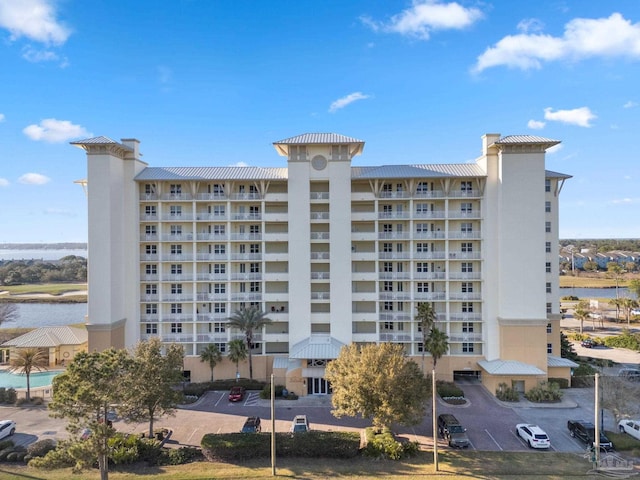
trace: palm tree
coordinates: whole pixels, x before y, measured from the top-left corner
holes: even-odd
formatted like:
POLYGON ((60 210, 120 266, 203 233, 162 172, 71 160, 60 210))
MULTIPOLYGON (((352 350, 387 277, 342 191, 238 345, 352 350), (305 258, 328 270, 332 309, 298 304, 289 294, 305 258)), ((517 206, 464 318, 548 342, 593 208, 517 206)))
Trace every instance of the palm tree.
POLYGON ((627 322, 627 327, 630 328, 630 323, 631 311, 639 306, 639 302, 633 299, 624 296, 621 300, 621 307, 625 315, 627 322))
POLYGON ((424 345, 424 349, 430 353, 433 359, 433 368, 435 372, 437 360, 443 356, 447 351, 449 347, 448 341, 448 337, 445 332, 442 331, 435 327, 433 327, 428 336, 424 345))
POLYGON ((248 352, 250 380, 253 380, 252 357, 252 347, 254 335, 256 331, 261 330, 263 326, 272 323, 272 320, 266 317, 266 313, 254 307, 247 309, 240 309, 235 311, 234 315, 228 318, 228 324, 240 330, 244 333, 248 352))
POLYGON ((580 333, 583 334, 583 328, 584 320, 588 317, 590 312, 589 309, 589 305, 587 301, 583 300, 578 302, 573 314, 573 317, 580 321, 580 333))
POLYGON ((214 380, 214 369, 217 363, 219 363, 222 358, 222 355, 217 345, 213 344, 208 344, 203 350, 200 355, 200 362, 208 362, 211 370, 211 382, 215 381, 214 380))
POLYGON ((609 304, 615 306, 616 312, 616 323, 619 323, 619 316, 622 305, 622 299, 620 298, 609 299, 609 304))
POLYGON ((247 349, 245 343, 240 339, 235 339, 230 341, 228 345, 229 348, 228 359, 235 363, 236 367, 236 381, 238 381, 239 375, 239 362, 245 360, 247 357, 247 349))
POLYGON ((35 348, 21 348, 16 350, 14 357, 10 361, 10 365, 9 370, 17 373, 26 375, 27 390, 26 395, 26 400, 30 402, 30 376, 33 370, 38 371, 46 370, 49 365, 49 356, 46 350, 35 348))
POLYGON ((619 298, 618 292, 619 286, 619 281, 623 278, 624 270, 622 266, 616 262, 608 262, 607 265, 607 276, 611 278, 615 279, 616 293, 616 298, 619 298))
POLYGON ((422 358, 422 370, 425 371, 424 361, 425 357, 425 347, 427 343, 429 335, 437 317, 436 313, 431 303, 423 303, 425 302, 417 304, 417 310, 418 312, 414 321, 418 322, 419 329, 422 334, 423 345, 422 358))

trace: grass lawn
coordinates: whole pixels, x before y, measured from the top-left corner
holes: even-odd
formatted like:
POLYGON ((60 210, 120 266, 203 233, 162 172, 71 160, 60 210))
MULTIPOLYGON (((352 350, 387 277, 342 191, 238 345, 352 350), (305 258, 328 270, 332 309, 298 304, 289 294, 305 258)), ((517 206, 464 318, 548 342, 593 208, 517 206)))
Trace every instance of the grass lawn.
MULTIPOLYGON (((565 275, 561 275, 559 278, 560 282, 560 287, 596 288, 615 287, 615 280, 604 277, 605 276, 596 278, 592 277, 585 277, 565 275)), ((623 287, 626 286, 626 282, 620 280, 619 287, 623 287)))
POLYGON ((57 295, 61 295, 65 293, 72 292, 87 291, 87 283, 74 284, 72 283, 52 283, 50 284, 32 284, 9 286, 4 286, 0 287, 0 290, 8 291, 10 296, 17 295, 42 294, 57 295))
MULTIPOLYGON (((446 451, 439 453, 439 474, 434 473, 432 452, 422 452, 417 456, 404 461, 375 460, 363 457, 347 460, 323 459, 277 459, 276 475, 283 478, 310 479, 338 478, 359 480, 372 479, 417 479, 442 478, 467 480, 472 478, 491 479, 548 479, 599 478, 588 474, 591 464, 579 454, 547 452, 500 452, 446 451)), ((111 480, 143 480, 246 479, 263 479, 272 478, 270 460, 257 460, 241 465, 199 462, 181 466, 131 468, 127 470, 111 469, 109 475, 111 480)), ((42 471, 23 466, 19 467, 8 463, 1 463, 0 468, 0 478, 11 480, 36 479, 57 480, 91 480, 99 478, 99 473, 95 471, 73 474, 69 469, 42 471)))

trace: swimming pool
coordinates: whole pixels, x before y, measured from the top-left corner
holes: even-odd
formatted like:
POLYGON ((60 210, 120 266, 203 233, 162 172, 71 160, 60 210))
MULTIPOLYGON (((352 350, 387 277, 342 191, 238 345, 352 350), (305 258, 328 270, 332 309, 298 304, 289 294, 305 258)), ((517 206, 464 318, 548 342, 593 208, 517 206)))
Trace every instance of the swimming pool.
MULTIPOLYGON (((15 374, 2 370, 4 371, 0 371, 0 387, 20 389, 18 388, 26 388, 26 375, 15 374)), ((52 379, 61 372, 59 371, 55 371, 53 372, 43 372, 31 373, 30 378, 30 387, 33 388, 48 386, 52 384, 52 379)))

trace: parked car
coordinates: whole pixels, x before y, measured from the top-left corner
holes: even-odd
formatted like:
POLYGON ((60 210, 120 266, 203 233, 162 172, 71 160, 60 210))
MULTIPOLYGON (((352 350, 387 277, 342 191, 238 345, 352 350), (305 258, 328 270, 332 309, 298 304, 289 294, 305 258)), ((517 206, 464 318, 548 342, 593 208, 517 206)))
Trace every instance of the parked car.
MULTIPOLYGON (((571 437, 575 437, 579 439, 589 447, 593 447, 595 440, 595 426, 590 422, 579 420, 568 420, 567 425, 571 437)), ((599 440, 600 448, 607 451, 613 450, 613 444, 602 431, 600 431, 599 440)))
POLYGON ((640 420, 634 420, 624 419, 626 420, 621 420, 618 424, 619 429, 621 433, 626 433, 635 438, 640 440, 640 420))
POLYGON ((523 439, 531 448, 541 448, 548 449, 551 445, 549 437, 539 426, 531 424, 516 424, 516 431, 519 437, 523 439))
POLYGON ((242 401, 244 397, 245 393, 245 391, 243 387, 237 386, 233 386, 235 387, 232 387, 228 396, 228 400, 231 402, 235 402, 242 401))
POLYGON ((455 416, 451 414, 442 414, 438 416, 438 431, 441 436, 448 441, 449 446, 457 448, 466 448, 470 445, 470 441, 466 433, 466 429, 462 426, 455 416))
POLYGON ((618 371, 618 376, 622 377, 630 381, 640 381, 640 371, 639 369, 629 368, 623 368, 618 371))
POLYGON ((634 316, 640 316, 640 309, 632 309, 630 312, 631 315, 634 316))
POLYGON ((1 421, 0 422, 0 439, 2 439, 6 437, 11 436, 15 433, 16 428, 16 424, 14 421, 10 420, 3 420, 1 421))
POLYGON ((592 339, 588 338, 583 340, 582 339, 581 345, 582 347, 587 348, 592 348, 595 346, 595 342, 592 339))
POLYGON ((252 416, 247 418, 241 430, 241 433, 257 433, 261 432, 261 422, 260 417, 252 416))
POLYGON ((296 415, 293 420, 290 429, 290 433, 299 433, 306 432, 310 430, 309 423, 306 415, 296 415))

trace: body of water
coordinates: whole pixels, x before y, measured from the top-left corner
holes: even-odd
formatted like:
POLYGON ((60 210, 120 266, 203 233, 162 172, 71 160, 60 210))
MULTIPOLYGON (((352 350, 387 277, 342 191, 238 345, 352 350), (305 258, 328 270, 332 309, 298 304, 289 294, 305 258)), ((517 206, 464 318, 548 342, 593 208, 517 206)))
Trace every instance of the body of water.
MULTIPOLYGON (((616 298, 616 288, 589 288, 567 287, 562 287, 560 290, 560 297, 569 296, 575 296, 581 299, 598 298, 609 298, 611 299, 616 298)), ((627 288, 619 287, 617 290, 618 297, 629 297, 630 294, 627 288)))
POLYGON ((8 322, 2 324, 2 328, 34 328, 48 326, 60 326, 85 322, 85 316, 87 313, 87 303, 17 303, 19 316, 16 321, 8 322))
MULTIPOLYGON (((27 388, 25 375, 10 373, 6 371, 0 371, 0 387, 19 389, 20 388, 27 388)), ((30 387, 33 388, 48 386, 52 384, 52 379, 61 372, 57 371, 55 372, 39 372, 30 374, 30 387)))
POLYGON ((87 258, 87 249, 23 249, 19 250, 7 249, 0 249, 0 260, 29 260, 34 259, 48 261, 53 261, 71 255, 79 256, 87 258))

